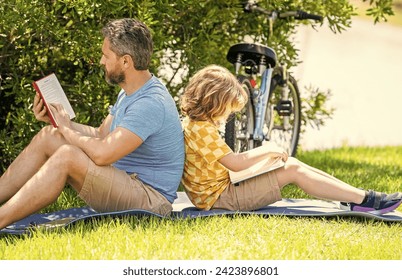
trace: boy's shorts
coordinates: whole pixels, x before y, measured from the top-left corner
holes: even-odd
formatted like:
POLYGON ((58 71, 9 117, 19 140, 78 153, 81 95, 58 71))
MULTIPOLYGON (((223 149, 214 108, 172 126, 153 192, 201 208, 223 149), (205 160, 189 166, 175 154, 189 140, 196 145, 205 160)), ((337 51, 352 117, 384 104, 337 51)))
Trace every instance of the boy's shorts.
POLYGON ((81 190, 79 196, 91 207, 96 211, 101 212, 107 212, 134 209, 141 209, 165 216, 169 214, 172 210, 172 205, 163 195, 150 186, 142 182, 138 179, 136 174, 129 175, 124 171, 118 169, 112 166, 98 166, 89 160, 88 170, 81 190))
POLYGON ((264 207, 282 199, 275 170, 240 182, 237 186, 230 184, 223 192, 213 206, 212 209, 223 209, 235 211, 239 210, 244 211, 255 210, 264 207))

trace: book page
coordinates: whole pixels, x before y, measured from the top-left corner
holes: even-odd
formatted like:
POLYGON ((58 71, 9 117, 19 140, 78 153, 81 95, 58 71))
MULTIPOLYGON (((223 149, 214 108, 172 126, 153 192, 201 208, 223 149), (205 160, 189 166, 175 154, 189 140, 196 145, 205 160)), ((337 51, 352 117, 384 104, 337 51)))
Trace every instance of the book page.
POLYGON ((71 119, 75 117, 75 114, 67 98, 65 93, 58 80, 55 74, 50 75, 45 77, 35 82, 47 104, 51 104, 53 103, 57 104, 61 104, 71 119))
POLYGON ((229 170, 229 175, 232 183, 236 183, 262 174, 276 169, 284 166, 284 163, 280 157, 272 158, 273 157, 268 157, 268 158, 261 161, 244 170, 238 172, 234 172, 229 170))

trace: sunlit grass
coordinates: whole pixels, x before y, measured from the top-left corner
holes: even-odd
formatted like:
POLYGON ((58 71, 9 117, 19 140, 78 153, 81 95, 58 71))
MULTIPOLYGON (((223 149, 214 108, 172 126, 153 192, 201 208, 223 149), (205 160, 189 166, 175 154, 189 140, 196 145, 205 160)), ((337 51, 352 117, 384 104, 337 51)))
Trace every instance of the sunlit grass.
MULTIPOLYGON (((88 223, 81 222, 69 228, 48 232, 41 230, 33 232, 32 236, 19 237, 7 236, 0 237, 0 259, 17 260, 23 259, 34 260, 169 260, 236 260, 240 259, 307 260, 353 260, 357 259, 372 260, 402 260, 402 223, 386 223, 358 218, 304 218, 241 216, 233 217, 215 217, 181 220, 172 220, 149 217, 145 218, 132 217, 119 220, 110 218, 88 223)), ((360 187, 386 191, 401 191, 402 183, 402 147, 366 148, 344 148, 325 151, 300 152, 299 159, 360 187)), ((75 205, 82 203, 75 200, 73 193, 67 192, 58 202, 59 207, 75 205)), ((289 197, 307 197, 295 187, 288 187, 282 195, 289 197)))
POLYGON ((246 217, 216 217, 205 219, 174 221, 152 219, 127 219, 122 222, 106 220, 90 230, 83 225, 78 225, 71 229, 48 233, 38 232, 29 238, 1 240, 0 255, 1 259, 17 259, 108 260, 175 259, 173 260, 246 259, 307 260, 316 259, 402 259, 401 225, 396 224, 390 225, 378 222, 350 219, 315 219, 278 217, 264 218, 253 216, 246 217))

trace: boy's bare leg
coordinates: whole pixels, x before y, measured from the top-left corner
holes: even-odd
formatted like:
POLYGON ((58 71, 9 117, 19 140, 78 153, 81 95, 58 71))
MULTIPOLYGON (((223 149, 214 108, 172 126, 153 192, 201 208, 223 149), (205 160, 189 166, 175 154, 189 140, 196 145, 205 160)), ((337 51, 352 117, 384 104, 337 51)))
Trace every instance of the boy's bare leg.
POLYGON ((89 159, 85 153, 77 147, 69 145, 63 145, 48 159, 35 175, 31 178, 20 188, 16 194, 0 207, 0 229, 33 213, 41 209, 54 202, 58 197, 64 188, 66 182, 70 183, 77 192, 80 192, 82 186, 86 175, 89 159))
POLYGON ((279 169, 276 171, 278 182, 281 187, 291 183, 295 184, 308 194, 317 198, 339 201, 356 203, 358 204, 362 202, 365 196, 365 191, 354 187, 322 171, 307 165, 294 158, 290 157, 286 163, 284 168, 279 169))
POLYGON ((6 201, 10 198, 41 168, 51 155, 53 155, 58 148, 66 143, 66 142, 62 135, 55 129, 50 126, 47 126, 40 131, 32 140, 31 142, 12 163, 1 177, 0 180, 0 204, 6 201))

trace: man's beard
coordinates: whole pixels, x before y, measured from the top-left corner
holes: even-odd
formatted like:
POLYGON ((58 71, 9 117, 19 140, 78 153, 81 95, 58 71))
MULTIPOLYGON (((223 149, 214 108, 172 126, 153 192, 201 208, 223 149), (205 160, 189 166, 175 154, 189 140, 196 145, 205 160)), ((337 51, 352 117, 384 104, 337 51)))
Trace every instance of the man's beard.
POLYGON ((116 85, 124 82, 125 80, 125 76, 123 72, 122 71, 116 72, 117 71, 108 73, 105 68, 105 76, 106 82, 112 85, 116 85))

